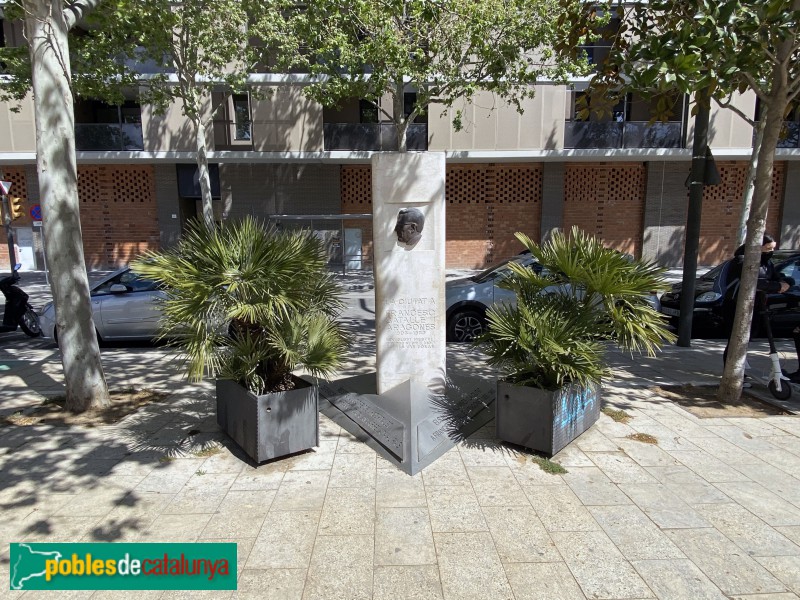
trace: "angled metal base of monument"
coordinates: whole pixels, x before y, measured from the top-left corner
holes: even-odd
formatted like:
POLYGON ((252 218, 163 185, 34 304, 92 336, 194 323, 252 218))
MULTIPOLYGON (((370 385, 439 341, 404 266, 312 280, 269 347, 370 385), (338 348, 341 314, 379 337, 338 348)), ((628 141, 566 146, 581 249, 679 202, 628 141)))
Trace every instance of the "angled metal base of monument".
POLYGON ((415 475, 461 441, 494 418, 495 382, 471 377, 455 376, 448 378, 445 395, 431 395, 427 387, 408 381, 380 395, 376 394, 376 378, 373 373, 329 382, 321 382, 319 386, 320 411, 409 475, 415 475))

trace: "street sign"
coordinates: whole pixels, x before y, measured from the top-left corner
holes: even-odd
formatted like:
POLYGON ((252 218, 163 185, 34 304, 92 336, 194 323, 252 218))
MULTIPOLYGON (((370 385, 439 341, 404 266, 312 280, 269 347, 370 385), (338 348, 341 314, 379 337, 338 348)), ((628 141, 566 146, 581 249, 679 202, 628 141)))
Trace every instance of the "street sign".
POLYGON ((33 221, 32 226, 35 227, 41 227, 43 226, 43 222, 41 221, 33 221))
POLYGON ((42 221, 42 215, 41 208, 40 204, 35 204, 30 207, 29 213, 31 217, 34 221, 42 221))
POLYGON ((0 191, 1 189, 3 195, 8 195, 10 189, 12 185, 12 182, 4 181, 0 181, 0 191))

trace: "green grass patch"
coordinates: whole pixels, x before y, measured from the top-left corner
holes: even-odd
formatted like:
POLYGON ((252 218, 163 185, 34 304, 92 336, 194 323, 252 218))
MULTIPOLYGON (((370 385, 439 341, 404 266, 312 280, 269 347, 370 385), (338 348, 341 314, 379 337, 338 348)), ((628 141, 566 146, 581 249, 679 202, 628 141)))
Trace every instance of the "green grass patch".
POLYGON ((206 447, 198 450, 193 453, 194 456, 199 457, 209 457, 217 454, 221 452, 222 450, 221 446, 217 445, 210 445, 206 447))
POLYGON ((541 470, 554 475, 559 474, 564 474, 568 472, 567 470, 558 463, 554 462, 547 458, 538 456, 532 456, 532 461, 539 466, 541 470))
POLYGON ((657 438, 649 434, 643 433, 637 433, 626 436, 629 440, 630 439, 644 443, 656 445, 658 444, 657 438))
POLYGON ((601 409, 603 413, 610 417, 616 422, 622 423, 626 423, 633 417, 624 411, 625 410, 616 409, 606 406, 601 409))

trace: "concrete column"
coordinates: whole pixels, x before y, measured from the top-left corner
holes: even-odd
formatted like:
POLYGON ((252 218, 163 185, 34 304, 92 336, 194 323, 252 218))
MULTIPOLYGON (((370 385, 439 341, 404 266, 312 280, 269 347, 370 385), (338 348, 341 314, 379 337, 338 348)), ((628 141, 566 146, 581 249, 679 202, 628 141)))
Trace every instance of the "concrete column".
POLYGON ((563 213, 565 189, 565 165, 561 163, 545 163, 543 165, 543 179, 542 208, 540 232, 540 241, 546 241, 554 231, 563 228, 563 213))
POLYGON ((426 387, 430 393, 443 395, 446 369, 445 319, 445 154, 428 152, 424 153, 378 153, 372 157, 372 173, 377 353, 377 394, 383 394, 406 382, 426 387))
POLYGON ((647 170, 647 185, 644 212, 642 258, 655 262, 663 266, 676 267, 682 265, 683 261, 688 194, 688 190, 685 184, 690 168, 689 162, 647 162, 646 166, 647 170))

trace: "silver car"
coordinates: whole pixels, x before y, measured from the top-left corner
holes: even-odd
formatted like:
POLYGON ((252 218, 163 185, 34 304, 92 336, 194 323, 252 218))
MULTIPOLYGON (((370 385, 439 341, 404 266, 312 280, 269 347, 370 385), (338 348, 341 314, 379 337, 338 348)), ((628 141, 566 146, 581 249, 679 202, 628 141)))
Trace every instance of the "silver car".
POLYGON ((540 272, 541 267, 530 254, 524 254, 505 261, 474 276, 446 282, 446 330, 447 342, 469 342, 475 340, 483 331, 486 325, 486 310, 497 303, 503 302, 516 304, 516 292, 498 287, 499 283, 511 275, 512 271, 509 265, 512 261, 540 272))
MULTIPOLYGON (((161 316, 160 302, 166 295, 160 290, 156 282, 142 278, 126 267, 113 273, 91 287, 91 303, 93 319, 98 336, 101 341, 124 340, 150 340, 156 336, 159 320, 161 316)), ((45 305, 39 317, 44 337, 57 340, 57 332, 54 306, 52 302, 45 305)))

